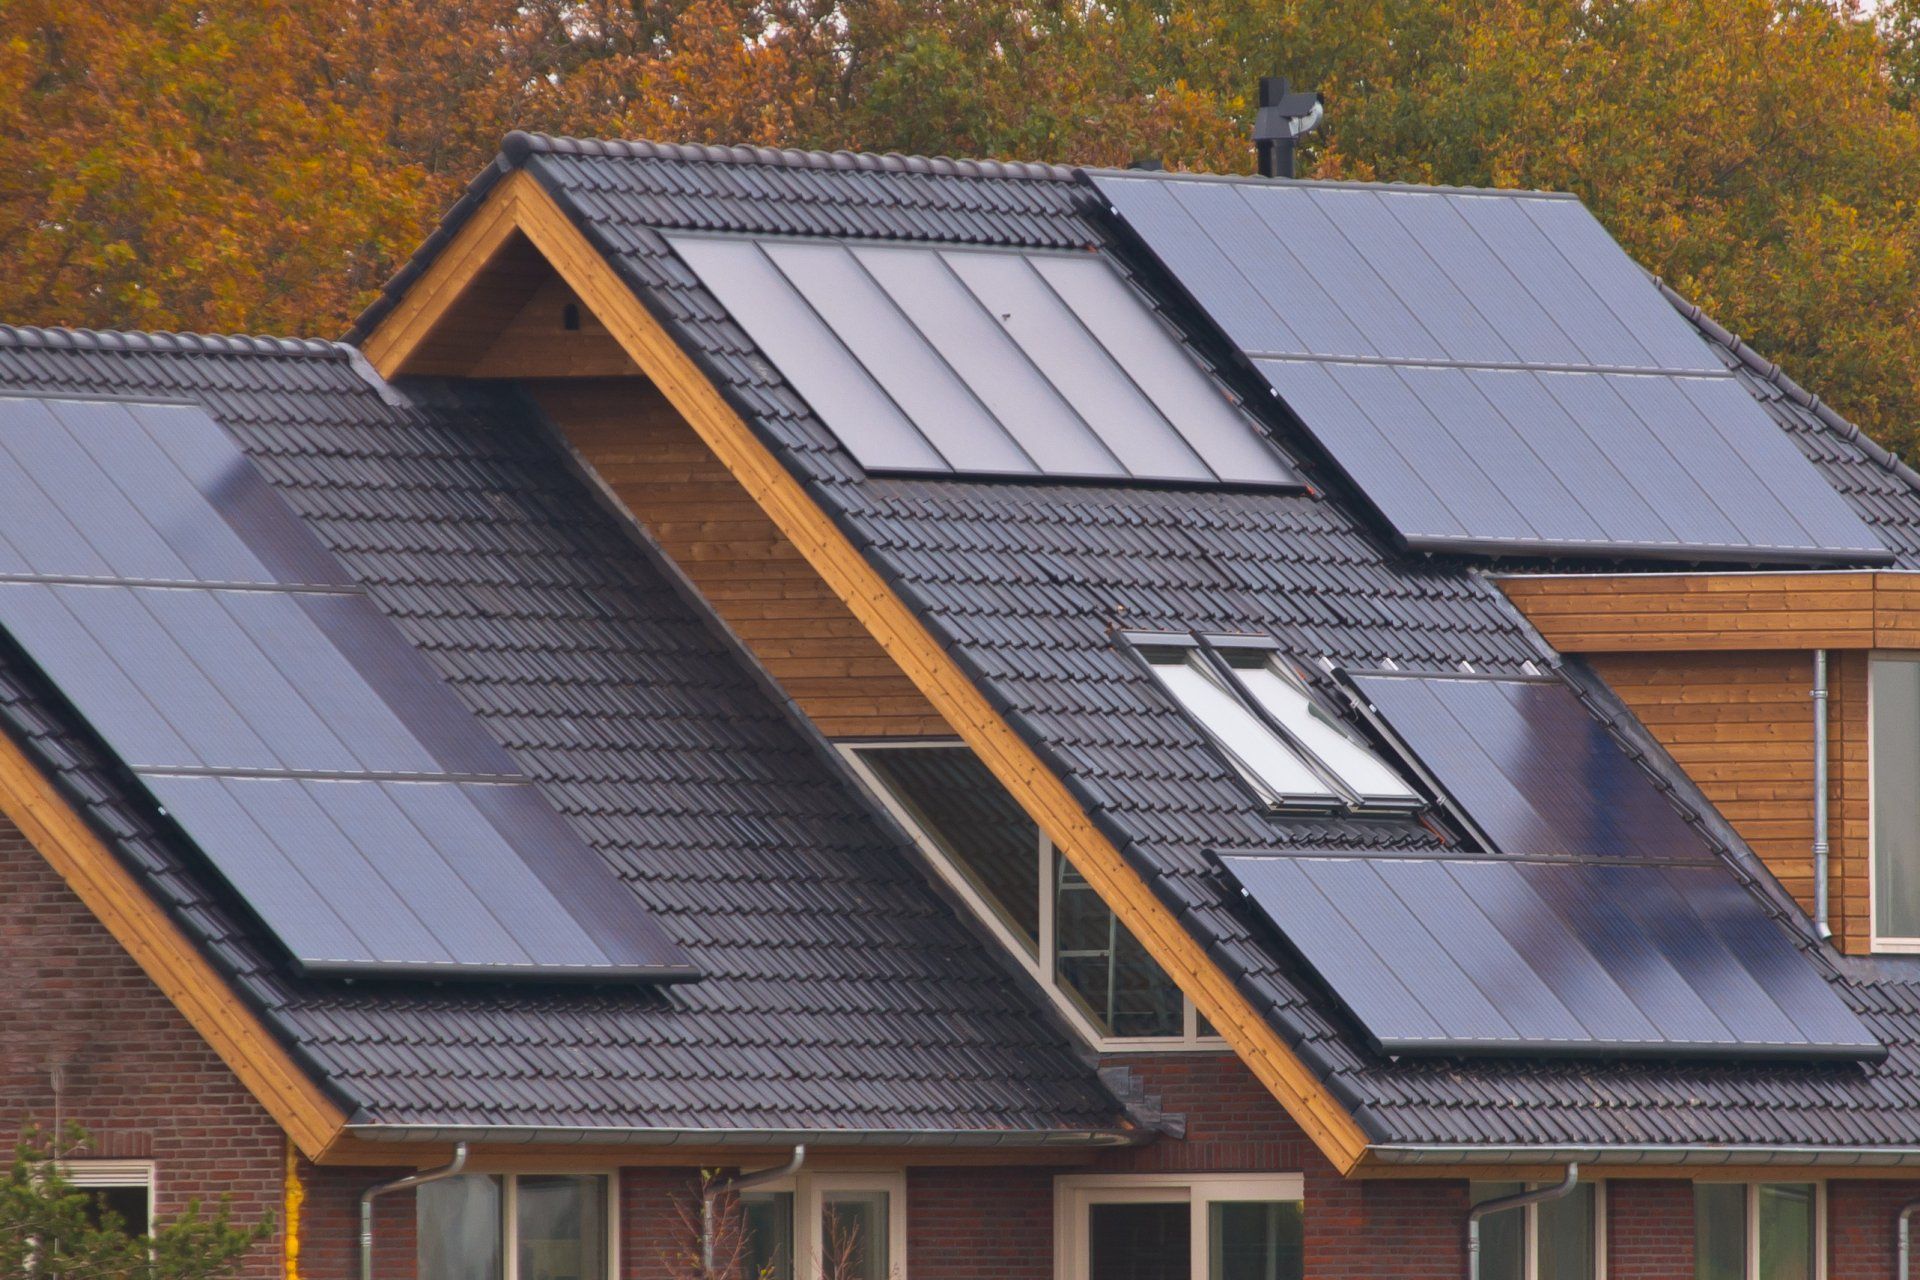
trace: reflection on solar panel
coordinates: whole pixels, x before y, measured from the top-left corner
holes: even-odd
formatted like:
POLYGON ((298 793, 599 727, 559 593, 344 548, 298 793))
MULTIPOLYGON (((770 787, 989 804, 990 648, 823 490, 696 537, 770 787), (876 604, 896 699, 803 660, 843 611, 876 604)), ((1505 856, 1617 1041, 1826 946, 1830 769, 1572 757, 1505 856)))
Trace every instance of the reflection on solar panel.
POLYGON ((1703 851, 1702 841, 1648 776, 1560 680, 1374 673, 1349 677, 1389 731, 1450 797, 1456 809, 1499 851, 1517 854, 1667 859, 1703 851))
POLYGON ((1387 1053, 1540 1053, 1855 1060, 1882 1058, 1885 1051, 1745 888, 1717 860, 1682 864, 1556 861, 1485 857, 1415 857, 1291 854, 1220 858, 1248 895, 1387 1053))
POLYGON ((0 626, 74 706, 307 972, 401 976, 681 980, 698 974, 610 869, 571 829, 210 418, 197 407, 0 398, 0 626))
POLYGON ((1552 195, 1106 175, 1095 180, 1118 214, 1265 377, 1304 426, 1412 547, 1497 553, 1625 554, 1764 562, 1880 561, 1891 557, 1578 200, 1552 195))
POLYGON ((1092 254, 968 250, 674 235, 673 249, 863 467, 868 471, 1293 486, 1301 481, 1103 260, 1092 254))

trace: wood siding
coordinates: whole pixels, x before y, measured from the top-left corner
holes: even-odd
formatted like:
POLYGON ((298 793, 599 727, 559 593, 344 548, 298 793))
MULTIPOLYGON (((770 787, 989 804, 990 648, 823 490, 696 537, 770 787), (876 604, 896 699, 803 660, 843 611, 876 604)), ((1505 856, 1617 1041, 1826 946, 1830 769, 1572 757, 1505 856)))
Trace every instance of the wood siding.
POLYGON ((644 379, 548 381, 528 384, 539 404, 637 519, 641 521, 805 713, 831 738, 951 735, 947 723, 653 385, 644 379))
MULTIPOLYGON (((1814 835, 1812 653, 1803 650, 1594 655, 1591 663, 1682 766, 1800 904, 1811 914, 1814 904, 1812 843, 1814 835)), ((1871 947, 1868 908, 1866 654, 1849 652, 1833 655, 1829 675, 1830 921, 1837 940, 1849 951, 1864 952, 1871 947)))
MULTIPOLYGON (((1847 572, 1839 573, 1622 575, 1506 577, 1499 584, 1553 646, 1567 652, 1646 652, 1650 651, 1868 648, 1876 644, 1877 580, 1904 575, 1847 572)), ((1901 582, 1891 590, 1904 601, 1911 588, 1901 582)))

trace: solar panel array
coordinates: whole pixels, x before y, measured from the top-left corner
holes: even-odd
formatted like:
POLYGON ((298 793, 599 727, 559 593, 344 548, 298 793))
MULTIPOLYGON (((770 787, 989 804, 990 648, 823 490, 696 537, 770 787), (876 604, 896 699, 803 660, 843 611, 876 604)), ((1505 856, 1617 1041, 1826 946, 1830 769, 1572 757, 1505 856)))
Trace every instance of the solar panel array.
POLYGON ((1420 765, 1495 850, 1515 854, 1664 859, 1704 850, 1701 839, 1644 769, 1637 765, 1564 683, 1557 679, 1372 673, 1349 676, 1386 731, 1420 765))
POLYGON ((304 969, 312 973, 663 980, 696 976, 690 964, 592 848, 586 846, 212 420, 195 406, 0 397, 0 626, 118 756, 304 969))
POLYGON ((1326 855, 1223 856, 1230 874, 1360 1022, 1384 1053, 1560 1053, 1611 1056, 1689 1056, 1848 1060, 1879 1059, 1885 1051, 1745 888, 1717 863, 1671 864, 1498 858, 1326 855))
POLYGON ((1790 563, 1885 561, 1887 551, 1578 200, 1554 195, 1105 175, 1094 180, 1120 217, 1255 366, 1309 432, 1411 547, 1502 554, 1599 554, 1790 563))
POLYGON ((1104 259, 1090 253, 960 249, 686 235, 668 236, 674 251, 866 471, 881 472, 1297 487, 1299 478, 1104 259))

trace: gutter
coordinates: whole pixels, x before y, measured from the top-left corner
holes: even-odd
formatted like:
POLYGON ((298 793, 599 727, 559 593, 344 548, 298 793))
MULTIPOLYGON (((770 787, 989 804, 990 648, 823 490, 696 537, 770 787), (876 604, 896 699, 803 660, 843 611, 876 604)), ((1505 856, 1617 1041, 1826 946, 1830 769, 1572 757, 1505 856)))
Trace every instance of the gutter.
POLYGON ((1811 852, 1815 885, 1814 926, 1822 940, 1832 937, 1829 917, 1829 655, 1825 647, 1814 651, 1812 694, 1814 750, 1814 832, 1811 852))
POLYGON ((1904 1168, 1920 1166, 1920 1146, 1825 1146, 1777 1144, 1628 1144, 1584 1147, 1552 1146, 1429 1144, 1377 1144, 1368 1148, 1368 1156, 1375 1164, 1409 1168, 1446 1165, 1482 1165, 1492 1167, 1519 1165, 1610 1165, 1710 1167, 1779 1165, 1866 1168, 1904 1168))
POLYGON ((1144 1144, 1156 1136, 1152 1130, 913 1130, 891 1129, 853 1130, 731 1130, 615 1127, 473 1126, 386 1124, 348 1124, 342 1131, 345 1136, 368 1142, 411 1143, 485 1143, 491 1145, 618 1145, 660 1148, 795 1147, 873 1148, 878 1147, 1017 1149, 1103 1149, 1144 1144))

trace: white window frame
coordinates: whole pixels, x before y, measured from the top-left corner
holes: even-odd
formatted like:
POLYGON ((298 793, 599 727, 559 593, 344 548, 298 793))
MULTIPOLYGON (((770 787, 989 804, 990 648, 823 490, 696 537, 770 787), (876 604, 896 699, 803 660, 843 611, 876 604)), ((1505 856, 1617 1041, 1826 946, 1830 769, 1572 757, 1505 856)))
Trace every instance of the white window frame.
MULTIPOLYGON (((1593 1201, 1592 1217, 1593 1233, 1592 1275, 1596 1280, 1604 1280, 1608 1277, 1607 1242, 1608 1233, 1607 1202, 1608 1183, 1604 1180, 1592 1180, 1575 1184, 1592 1187, 1593 1201)), ((1539 1280, 1539 1223, 1541 1204, 1537 1202, 1523 1207, 1525 1218, 1523 1237, 1523 1280, 1539 1280)), ((1547 1184, 1523 1182, 1522 1186, 1531 1191, 1547 1184)), ((1504 1181, 1489 1177, 1475 1181, 1504 1181)), ((1482 1230, 1487 1219, 1482 1219, 1482 1230)))
POLYGON ((73 1187, 81 1189, 120 1189, 137 1188, 145 1191, 148 1235, 157 1224, 156 1204, 155 1163, 151 1160, 91 1159, 82 1157, 57 1160, 54 1166, 60 1177, 73 1187))
POLYGON ((605 1254, 606 1276, 596 1280, 617 1280, 621 1276, 620 1239, 620 1175, 618 1169, 602 1167, 567 1167, 552 1169, 470 1169, 464 1176, 498 1178, 501 1184, 501 1225, 502 1263, 501 1280, 519 1280, 518 1181, 520 1177, 597 1177, 605 1180, 605 1254))
POLYGON ((1878 823, 1878 799, 1873 781, 1876 775, 1875 755, 1878 669, 1884 661, 1920 662, 1920 652, 1896 650, 1870 652, 1868 656, 1867 709, 1867 738, 1868 754, 1866 774, 1868 795, 1868 927, 1872 951, 1894 954, 1920 954, 1920 937, 1883 937, 1879 931, 1878 897, 1880 880, 1877 837, 1878 823))
POLYGON ((1828 1185, 1826 1180, 1797 1178, 1746 1180, 1697 1178, 1695 1184, 1721 1184, 1736 1182, 1745 1189, 1746 1267, 1746 1280, 1760 1280, 1759 1243, 1760 1239, 1759 1190, 1764 1185, 1802 1185, 1810 1183, 1814 1187, 1813 1280, 1828 1280, 1828 1185))
POLYGON ((1228 1048, 1222 1036, 1199 1034, 1199 1013, 1190 995, 1182 988, 1182 1033, 1175 1037, 1118 1037, 1107 1034, 1075 996, 1060 983, 1055 974, 1055 906, 1054 845, 1044 831, 1040 831, 1036 853, 1036 873, 1039 879, 1037 952, 955 862, 863 760, 860 753, 879 750, 940 749, 969 749, 958 739, 846 740, 835 744, 868 791, 910 835, 945 884, 1036 981, 1073 1028, 1096 1052, 1113 1053, 1223 1051, 1228 1048))
POLYGON ((888 1280, 906 1280, 908 1235, 906 1174, 904 1170, 805 1172, 751 1187, 751 1194, 790 1193, 793 1197, 794 1280, 820 1280, 825 1265, 822 1225, 825 1193, 838 1191, 883 1192, 888 1196, 888 1280))
POLYGON ((1095 1204, 1136 1203, 1166 1204, 1187 1201, 1193 1214, 1191 1278, 1205 1280, 1211 1262, 1208 1233, 1210 1203, 1218 1201, 1300 1201, 1304 1204, 1304 1175, 1297 1173, 1265 1174, 1183 1174, 1062 1175, 1055 1178, 1055 1280, 1088 1280, 1091 1262, 1088 1226, 1089 1211, 1095 1204))

